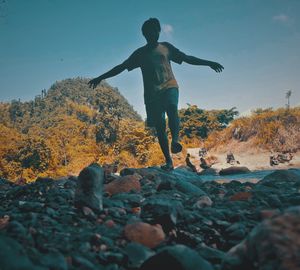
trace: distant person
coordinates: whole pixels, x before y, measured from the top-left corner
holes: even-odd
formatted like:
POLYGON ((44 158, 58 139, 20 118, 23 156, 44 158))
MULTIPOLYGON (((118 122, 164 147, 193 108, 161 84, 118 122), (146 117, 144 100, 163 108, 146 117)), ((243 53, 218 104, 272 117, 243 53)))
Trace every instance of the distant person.
POLYGON ((206 148, 200 148, 199 153, 199 157, 205 157, 207 155, 207 151, 206 148))
POLYGON ((200 167, 205 170, 206 169, 210 168, 211 166, 207 164, 206 160, 202 157, 200 157, 200 167))
POLYGON ((185 160, 186 161, 186 165, 190 168, 191 168, 193 172, 197 172, 197 170, 195 166, 191 163, 190 158, 190 154, 188 153, 185 160))
POLYGON ((235 162, 235 158, 232 152, 228 152, 230 153, 227 153, 226 159, 227 163, 231 164, 232 166, 235 162))
POLYGON ((282 152, 284 153, 280 153, 277 155, 277 159, 279 163, 291 162, 289 161, 291 161, 293 157, 292 153, 288 152, 282 152))
POLYGON ((147 118, 147 126, 151 127, 155 127, 160 146, 165 158, 166 164, 160 167, 168 171, 173 169, 173 164, 169 149, 169 144, 166 129, 165 113, 167 113, 172 137, 171 148, 171 153, 179 153, 182 149, 179 139, 178 92, 178 85, 172 70, 170 61, 180 64, 183 62, 194 65, 201 65, 208 66, 217 72, 223 71, 223 66, 218 63, 197 58, 197 57, 187 55, 167 42, 158 42, 161 29, 159 20, 155 18, 151 18, 142 25, 142 32, 147 42, 147 44, 134 51, 129 58, 122 63, 116 66, 109 71, 89 81, 89 85, 94 88, 103 80, 114 76, 122 72, 126 69, 130 71, 136 68, 140 68, 142 72, 144 85, 144 100, 146 108, 147 118))
POLYGON ((229 165, 234 165, 236 162, 236 164, 240 164, 241 163, 237 160, 235 158, 232 152, 231 151, 227 154, 226 159, 227 163, 231 164, 229 165))
POLYGON ((274 155, 271 155, 270 158, 270 166, 274 166, 279 164, 278 160, 277 159, 274 155))

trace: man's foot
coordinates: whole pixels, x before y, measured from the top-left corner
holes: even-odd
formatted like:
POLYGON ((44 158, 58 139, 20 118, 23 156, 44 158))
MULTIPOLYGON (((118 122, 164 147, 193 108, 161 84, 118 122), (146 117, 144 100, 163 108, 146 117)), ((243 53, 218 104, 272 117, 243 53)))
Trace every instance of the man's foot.
POLYGON ((182 145, 178 142, 172 142, 171 145, 171 152, 174 154, 178 153, 182 151, 182 145))
POLYGON ((162 169, 166 171, 172 171, 174 168, 172 163, 166 163, 166 164, 161 166, 161 170, 162 169))

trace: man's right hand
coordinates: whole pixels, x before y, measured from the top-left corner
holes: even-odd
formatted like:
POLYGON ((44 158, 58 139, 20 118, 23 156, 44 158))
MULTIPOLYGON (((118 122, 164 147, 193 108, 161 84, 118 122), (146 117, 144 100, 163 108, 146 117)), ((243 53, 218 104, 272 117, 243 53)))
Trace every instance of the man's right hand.
POLYGON ((210 61, 208 65, 208 66, 214 70, 215 71, 219 73, 220 71, 221 73, 224 68, 222 65, 216 62, 214 62, 210 61))
POLYGON ((90 88, 91 86, 93 89, 99 84, 101 84, 99 83, 103 80, 102 79, 100 75, 99 77, 97 77, 93 79, 88 82, 90 88))

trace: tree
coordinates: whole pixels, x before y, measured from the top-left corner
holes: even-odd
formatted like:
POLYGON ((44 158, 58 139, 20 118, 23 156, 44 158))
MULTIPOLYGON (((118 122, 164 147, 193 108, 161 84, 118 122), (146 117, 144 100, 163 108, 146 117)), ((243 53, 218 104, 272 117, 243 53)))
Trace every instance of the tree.
POLYGON ((181 137, 186 137, 190 139, 196 137, 204 139, 212 132, 217 130, 221 130, 228 126, 228 125, 234 118, 238 113, 235 107, 228 110, 204 110, 199 108, 195 105, 192 105, 185 109, 181 109, 179 112, 181 127, 180 133, 181 137))
POLYGON ((288 111, 290 107, 290 97, 292 93, 292 91, 290 90, 286 92, 286 93, 287 104, 286 104, 288 111))

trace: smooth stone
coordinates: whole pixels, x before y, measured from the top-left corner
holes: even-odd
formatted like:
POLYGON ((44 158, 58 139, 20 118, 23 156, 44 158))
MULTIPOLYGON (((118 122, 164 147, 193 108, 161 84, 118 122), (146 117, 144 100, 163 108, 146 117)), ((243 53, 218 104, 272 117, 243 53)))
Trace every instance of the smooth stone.
POLYGON ((107 192, 111 195, 117 194, 120 193, 129 192, 133 190, 134 191, 140 191, 141 189, 140 181, 141 177, 139 175, 135 174, 133 175, 128 175, 121 177, 118 179, 114 180, 111 182, 105 185, 105 192, 107 192))
POLYGON ((124 251, 128 258, 128 267, 131 268, 139 268, 142 264, 145 261, 150 257, 154 255, 155 253, 150 249, 141 244, 133 242, 131 242, 125 247, 124 251))
POLYGON ((131 241, 139 243, 146 246, 146 247, 153 248, 157 246, 165 240, 165 235, 163 231, 161 226, 159 224, 153 225, 147 224, 149 223, 139 222, 135 222, 137 223, 128 224, 125 226, 124 231, 126 238, 130 240, 131 241))

